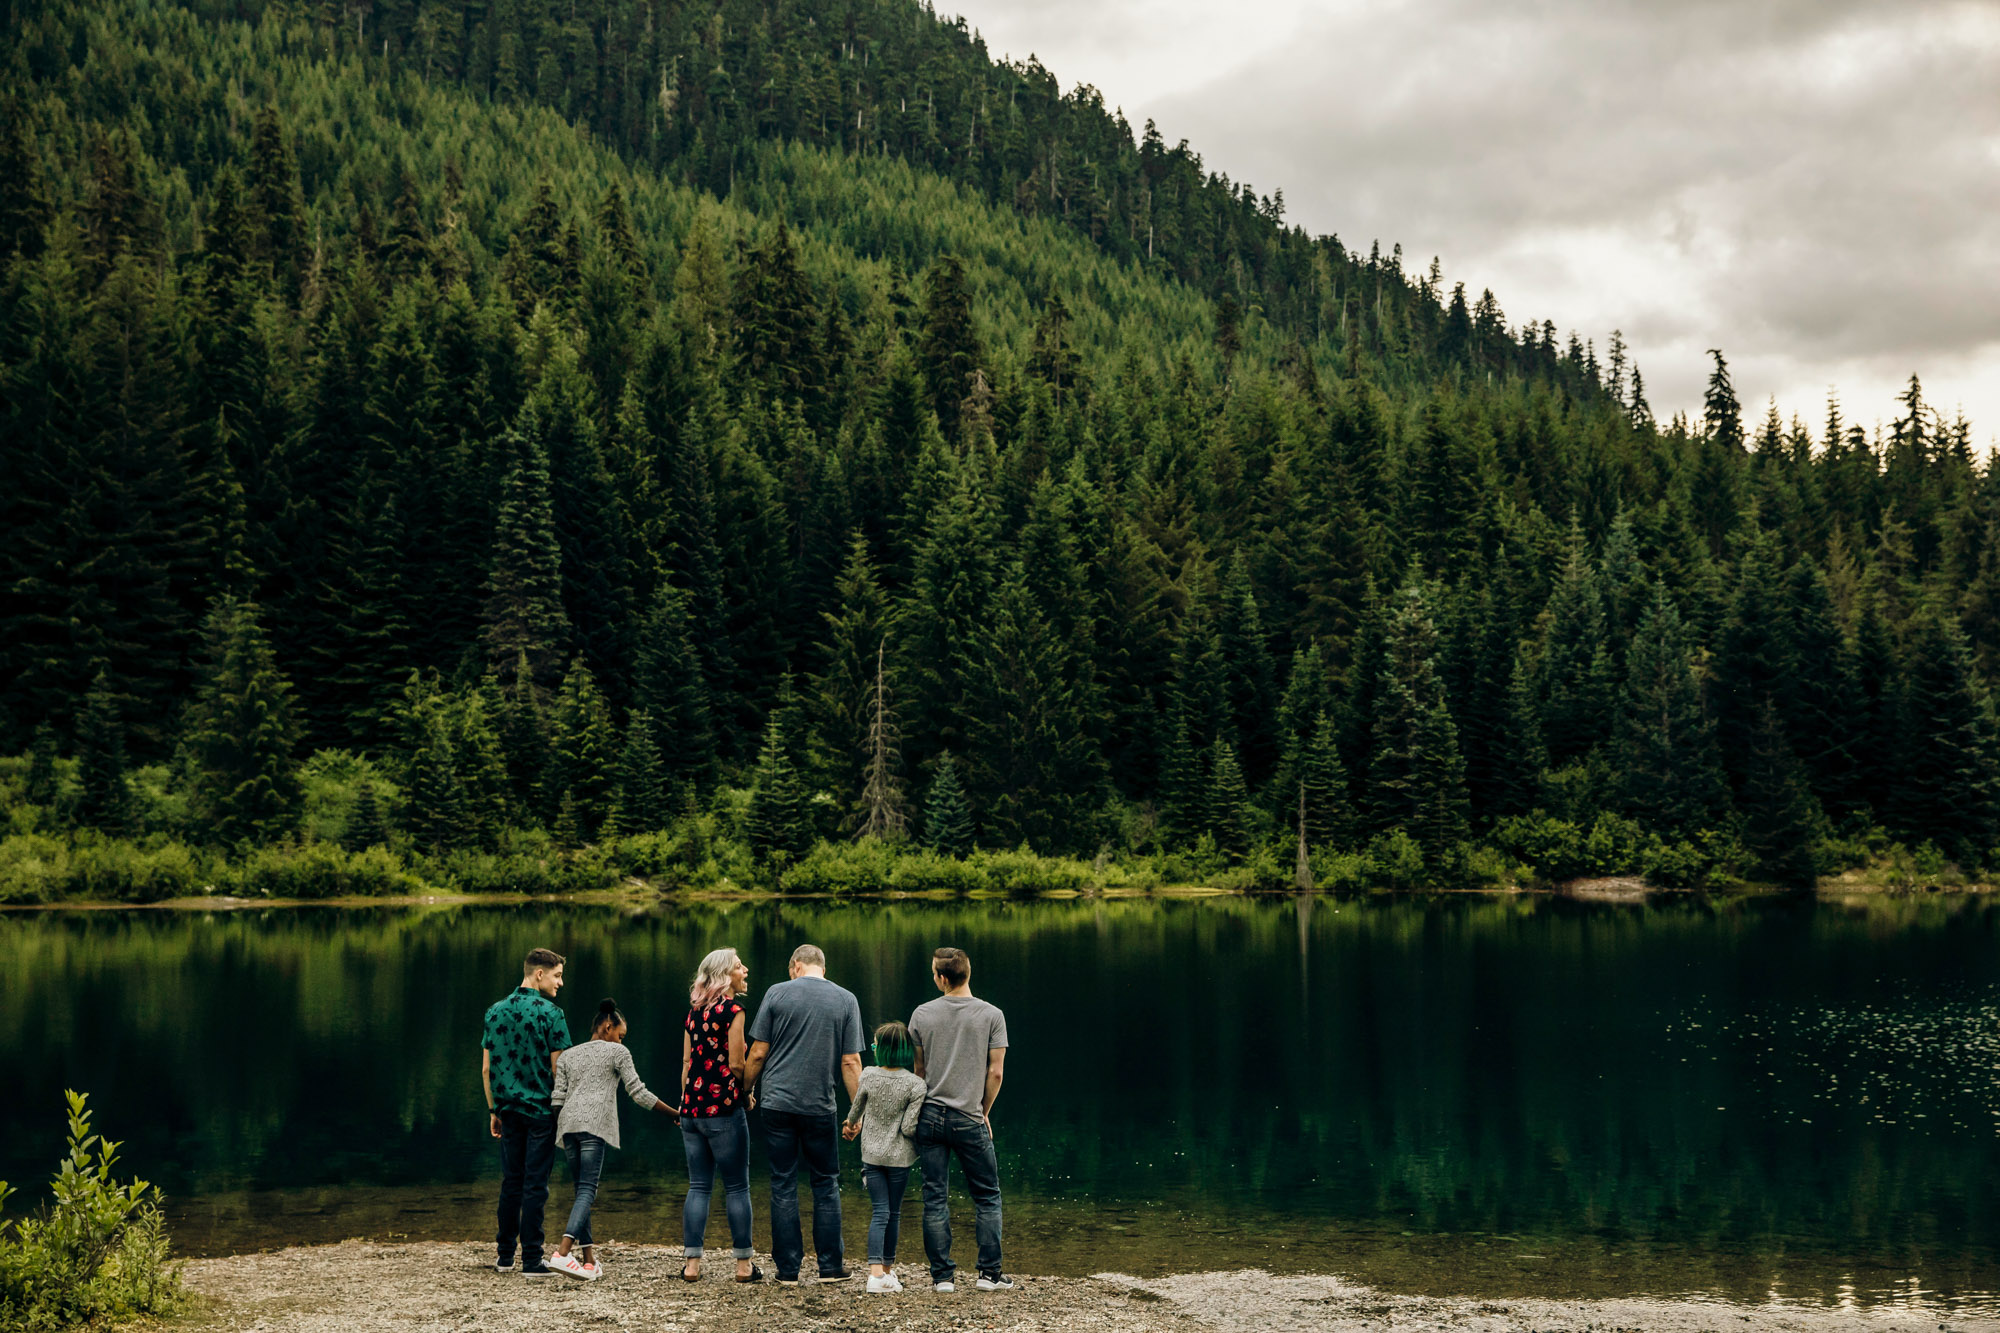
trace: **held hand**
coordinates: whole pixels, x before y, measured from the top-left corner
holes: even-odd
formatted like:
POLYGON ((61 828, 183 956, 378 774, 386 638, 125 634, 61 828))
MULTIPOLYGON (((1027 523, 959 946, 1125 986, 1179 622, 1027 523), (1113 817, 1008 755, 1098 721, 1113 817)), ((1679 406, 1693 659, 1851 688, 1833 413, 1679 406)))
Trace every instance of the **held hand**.
POLYGON ((753 1089, 747 1096, 747 1109, 754 1111, 757 1107, 757 1098, 756 1093, 753 1089))
POLYGON ((842 1134, 844 1139, 851 1141, 858 1137, 860 1132, 860 1125, 850 1122, 843 1125, 842 1134))
POLYGON ((489 1130, 491 1138, 498 1139, 502 1138, 502 1124, 499 1113, 489 1110, 489 1130))
POLYGON ((654 1110, 678 1120, 681 1118, 681 1109, 677 1106, 671 1105, 661 1100, 655 1103, 654 1110))

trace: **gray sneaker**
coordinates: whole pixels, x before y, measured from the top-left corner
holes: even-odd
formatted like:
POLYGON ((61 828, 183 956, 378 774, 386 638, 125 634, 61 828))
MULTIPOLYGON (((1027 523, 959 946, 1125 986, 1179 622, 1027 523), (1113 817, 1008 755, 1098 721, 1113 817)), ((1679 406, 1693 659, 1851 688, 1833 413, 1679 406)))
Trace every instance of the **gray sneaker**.
POLYGON ((991 1275, 981 1274, 976 1281, 976 1288, 980 1291, 1006 1291, 1015 1289, 1015 1283, 1005 1275, 996 1273, 991 1275))

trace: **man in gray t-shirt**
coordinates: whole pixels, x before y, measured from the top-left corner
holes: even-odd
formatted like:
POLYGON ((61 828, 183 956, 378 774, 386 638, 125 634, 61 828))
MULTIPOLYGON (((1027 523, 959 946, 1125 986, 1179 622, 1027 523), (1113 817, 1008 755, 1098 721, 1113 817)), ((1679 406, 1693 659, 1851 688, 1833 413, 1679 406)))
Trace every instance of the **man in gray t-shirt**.
POLYGON ((935 1289, 955 1291, 947 1174, 951 1159, 956 1158, 974 1204, 980 1291, 1012 1289, 1001 1267, 1001 1193, 989 1114, 1002 1084, 1008 1035, 1002 1010, 971 995, 969 958, 961 949, 939 948, 932 957, 932 979, 943 995, 918 1007, 908 1024, 917 1048, 915 1072, 926 1080, 927 1099, 919 1120, 916 1142, 923 1171, 923 1232, 935 1289))
POLYGON ((797 1189, 798 1166, 805 1161, 813 1191, 815 1251, 820 1278, 845 1278, 839 1191, 839 1153, 836 1078, 845 1084, 850 1103, 857 1091, 864 1042, 859 1007, 853 994, 825 979, 825 955, 816 946, 802 944, 791 957, 790 980, 768 990, 747 1033, 751 1043, 743 1082, 746 1088, 754 1085, 770 1159, 772 1203, 773 1255, 779 1283, 797 1283, 804 1255, 797 1189))

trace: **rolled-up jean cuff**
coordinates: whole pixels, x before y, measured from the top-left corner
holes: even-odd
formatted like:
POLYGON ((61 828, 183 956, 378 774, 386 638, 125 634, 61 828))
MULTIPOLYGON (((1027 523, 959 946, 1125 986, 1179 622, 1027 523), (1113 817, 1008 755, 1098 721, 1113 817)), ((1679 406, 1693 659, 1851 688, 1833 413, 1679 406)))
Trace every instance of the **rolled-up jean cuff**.
POLYGON ((743 1248, 737 1248, 733 1250, 733 1256, 737 1261, 752 1259, 754 1252, 752 1248, 745 1247, 743 1248))
POLYGON ((683 1256, 685 1260, 701 1259, 704 1255, 704 1248, 700 1246, 693 1247, 684 1247, 684 1251, 683 1256))

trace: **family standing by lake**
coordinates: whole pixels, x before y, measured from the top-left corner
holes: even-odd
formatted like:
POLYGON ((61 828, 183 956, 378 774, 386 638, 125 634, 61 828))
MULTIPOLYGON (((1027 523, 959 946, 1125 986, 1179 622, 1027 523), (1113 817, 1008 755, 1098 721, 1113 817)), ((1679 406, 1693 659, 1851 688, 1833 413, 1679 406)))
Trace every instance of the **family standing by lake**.
POLYGON ((749 970, 733 948, 717 948, 702 959, 691 984, 683 1035, 679 1103, 672 1106, 646 1088, 624 1043, 629 1025, 614 1000, 601 1001, 587 1042, 575 1044, 555 998, 564 984, 564 958, 542 947, 527 954, 519 987, 486 1010, 481 1060, 491 1133, 501 1146, 496 1271, 532 1278, 559 1272, 585 1281, 600 1277, 590 1217, 609 1149, 620 1147, 617 1093, 620 1085, 636 1106, 678 1118, 690 1177, 683 1213, 684 1280, 699 1281, 713 1191, 720 1181, 738 1283, 760 1283, 765 1275, 752 1261, 749 1111, 758 1112, 771 1176, 772 1255, 779 1284, 797 1284, 806 1260, 797 1189, 802 1166, 813 1193, 813 1250, 818 1280, 847 1280, 841 1213, 839 1139, 858 1139, 872 1212, 868 1235, 868 1292, 902 1291, 895 1271, 902 1201, 912 1167, 922 1169, 922 1235, 934 1291, 955 1291, 947 1171, 955 1159, 974 1206, 979 1291, 1013 1289, 1002 1268, 1000 1183, 989 1116, 1003 1079, 1007 1032, 1003 1011, 970 993, 970 958, 959 948, 937 948, 929 963, 940 997, 873 1031, 873 1065, 863 1068, 863 1022, 855 996, 827 979, 823 950, 805 943, 791 954, 789 980, 772 987, 748 1019, 749 970), (544 1214, 557 1147, 569 1162, 576 1197, 555 1252, 544 1257, 544 1214), (850 1108, 842 1120, 837 1093, 844 1087, 850 1108))

